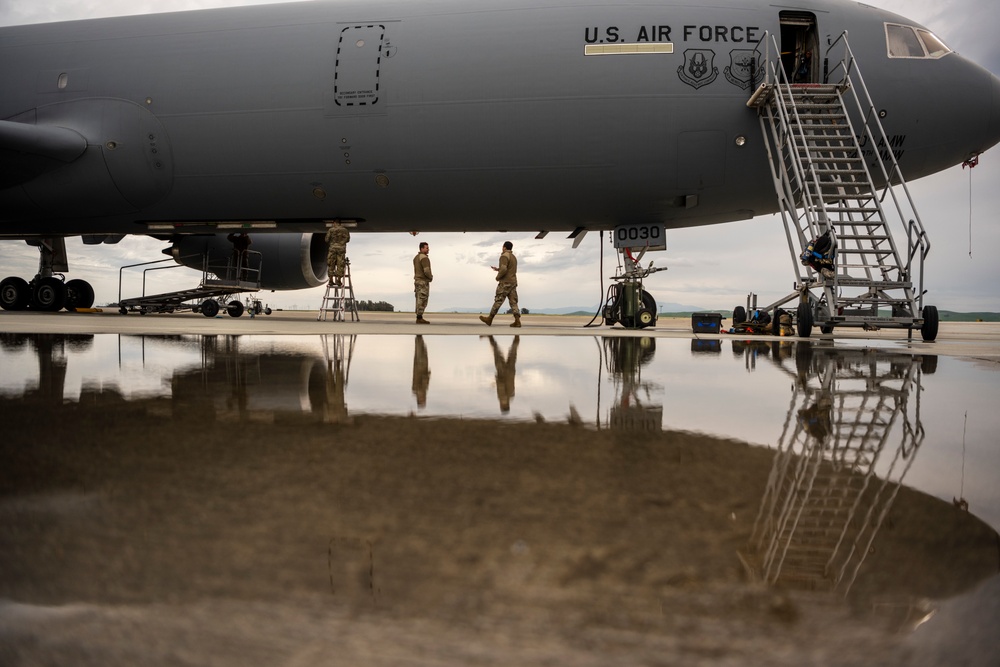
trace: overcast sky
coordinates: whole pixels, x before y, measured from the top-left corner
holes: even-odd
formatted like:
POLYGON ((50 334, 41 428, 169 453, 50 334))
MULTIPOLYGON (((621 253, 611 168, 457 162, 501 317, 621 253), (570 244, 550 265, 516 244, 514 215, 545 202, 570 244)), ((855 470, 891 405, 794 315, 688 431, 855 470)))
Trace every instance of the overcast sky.
MULTIPOLYGON (((536 242, 531 234, 424 234, 415 239, 407 234, 354 234, 349 249, 357 298, 390 301, 400 310, 413 309, 410 260, 420 240, 430 242, 434 274, 429 311, 461 307, 490 307, 494 285, 490 264, 495 264, 501 241, 511 239, 519 259, 521 306, 531 308, 596 305, 604 299, 599 272, 599 235, 591 232, 576 251, 561 233, 536 242)), ((1000 263, 995 259, 1000 237, 997 223, 1000 199, 1000 148, 992 148, 974 171, 957 167, 909 184, 933 245, 926 272, 927 302, 946 311, 1000 311, 1000 263)), ((670 269, 647 278, 646 289, 661 303, 681 304, 706 309, 729 309, 744 302, 749 289, 757 293, 761 306, 789 293, 794 277, 780 217, 770 216, 742 222, 668 232, 668 252, 646 255, 670 269)), ((869 0, 867 4, 897 12, 929 27, 953 49, 996 73, 1000 73, 1000 43, 995 34, 1000 22, 1000 3, 995 0, 869 0)), ((248 4, 266 4, 256 0, 0 0, 0 26, 248 4)), ((99 304, 118 299, 118 268, 126 264, 162 258, 163 243, 144 237, 129 237, 116 246, 84 247, 78 238, 68 240, 71 276, 87 279, 94 284, 99 304)), ((30 278, 37 270, 37 251, 21 242, 0 242, 0 276, 15 275, 30 278)), ((276 307, 318 308, 323 288, 263 295, 264 300, 276 307)), ((180 268, 159 279, 164 289, 188 288, 197 283, 198 273, 180 268)), ((613 272, 615 257, 605 249, 605 276, 613 272)), ((124 297, 138 294, 139 282, 126 283, 124 297)))

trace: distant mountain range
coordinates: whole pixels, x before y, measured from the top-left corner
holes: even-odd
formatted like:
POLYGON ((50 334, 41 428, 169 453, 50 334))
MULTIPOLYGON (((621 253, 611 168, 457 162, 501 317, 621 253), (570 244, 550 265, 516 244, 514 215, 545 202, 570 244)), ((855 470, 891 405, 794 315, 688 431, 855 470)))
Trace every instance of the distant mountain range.
MULTIPOLYGON (((940 310, 939 315, 941 321, 966 322, 982 321, 987 322, 1000 322, 1000 313, 990 312, 971 312, 965 313, 952 311, 940 310)), ((728 319, 732 314, 732 309, 715 309, 667 302, 660 305, 660 313, 667 314, 685 316, 698 312, 718 312, 728 319)), ((592 315, 598 312, 598 306, 585 307, 579 306, 577 307, 544 308, 535 309, 528 307, 528 312, 534 314, 561 315, 568 315, 579 314, 592 315)), ((439 312, 468 313, 476 313, 487 312, 482 308, 444 308, 439 312)), ((886 317, 891 313, 885 312, 886 317)))
MULTIPOLYGON (((530 313, 537 314, 561 315, 576 314, 595 314, 601 306, 584 306, 552 308, 532 308, 522 304, 522 308, 526 306, 530 313)), ((704 312, 708 309, 687 305, 672 303, 659 303, 660 312, 667 313, 680 312, 684 313, 697 312, 704 312)), ((486 312, 483 308, 454 307, 452 308, 444 308, 439 312, 466 313, 475 313, 486 312)), ((716 310, 711 312, 721 312, 716 310)))

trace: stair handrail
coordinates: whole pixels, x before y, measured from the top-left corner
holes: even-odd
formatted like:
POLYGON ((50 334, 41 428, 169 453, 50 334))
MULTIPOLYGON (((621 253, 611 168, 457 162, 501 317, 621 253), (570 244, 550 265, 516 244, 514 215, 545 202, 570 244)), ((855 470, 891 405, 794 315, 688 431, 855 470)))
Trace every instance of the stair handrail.
MULTIPOLYGON (((774 98, 782 126, 788 128, 793 125, 789 120, 790 116, 795 118, 795 126, 802 128, 801 119, 794 104, 790 113, 782 93, 782 86, 791 99, 792 87, 780 59, 780 49, 775 35, 766 30, 754 51, 753 73, 758 71, 757 62, 762 54, 764 77, 762 86, 775 89, 774 98), (777 57, 772 60, 771 55, 772 46, 777 57), (761 54, 760 44, 766 46, 761 54)), ((813 238, 828 230, 834 238, 832 242, 837 243, 835 230, 829 219, 821 195, 817 206, 813 191, 806 187, 805 169, 802 158, 797 149, 789 152, 795 175, 802 191, 804 200, 803 215, 813 238), (817 221, 812 218, 816 211, 821 216, 817 221)), ((798 237, 798 249, 794 246, 790 228, 786 221, 786 237, 793 255, 797 256, 809 241, 802 233, 802 225, 796 222, 795 226, 798 237)), ((793 210, 788 213, 797 221, 796 207, 791 192, 786 192, 786 196, 792 202, 793 210)), ((790 186, 784 173, 780 179, 772 170, 772 175, 786 186, 790 186)), ((801 282, 798 264, 795 263, 796 274, 801 282)), ((819 183, 818 179, 813 172, 813 183, 819 183)), ((758 88, 751 98, 762 93, 758 88)), ((781 211, 783 218, 787 212, 781 211)), ((789 137, 794 134, 789 130, 789 137)))
POLYGON ((118 302, 120 303, 122 299, 123 275, 126 269, 168 262, 176 262, 169 266, 148 268, 143 270, 142 285, 142 297, 146 297, 146 280, 148 271, 181 268, 185 266, 180 260, 198 256, 194 254, 175 258, 171 257, 163 259, 143 262, 122 266, 119 271, 119 279, 118 302))

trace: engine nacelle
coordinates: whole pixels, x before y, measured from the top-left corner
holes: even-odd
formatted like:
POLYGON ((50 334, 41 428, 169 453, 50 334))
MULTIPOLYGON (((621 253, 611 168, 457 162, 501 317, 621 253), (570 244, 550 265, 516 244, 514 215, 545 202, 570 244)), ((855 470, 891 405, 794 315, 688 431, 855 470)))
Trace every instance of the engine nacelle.
MULTIPOLYGON (((261 253, 261 288, 272 290, 290 290, 310 288, 323 284, 327 279, 327 246, 323 233, 251 233, 251 251, 261 253)), ((180 264, 199 270, 203 269, 203 259, 206 255, 213 260, 225 259, 231 256, 234 247, 225 234, 178 236, 164 252, 170 255, 180 264)))
POLYGON ((12 173, 0 176, 0 208, 0 217, 36 216, 43 215, 53 218, 97 217, 134 212, 162 200, 173 187, 173 164, 171 148, 163 124, 147 108, 125 100, 92 98, 43 105, 8 119, 3 128, 4 144, 26 151, 32 158, 12 173))

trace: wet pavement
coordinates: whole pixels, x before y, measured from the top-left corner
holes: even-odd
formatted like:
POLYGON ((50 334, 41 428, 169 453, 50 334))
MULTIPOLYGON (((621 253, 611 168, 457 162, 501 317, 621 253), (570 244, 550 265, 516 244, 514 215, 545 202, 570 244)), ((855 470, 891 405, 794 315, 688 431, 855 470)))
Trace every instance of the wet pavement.
POLYGON ((799 341, 599 335, 518 335, 505 328, 478 335, 235 335, 0 334, 0 407, 4 423, 0 480, 0 664, 181 664, 831 664, 939 664, 942 656, 995 665, 1000 571, 1000 449, 997 445, 1000 365, 981 359, 934 355, 875 340, 799 341))

